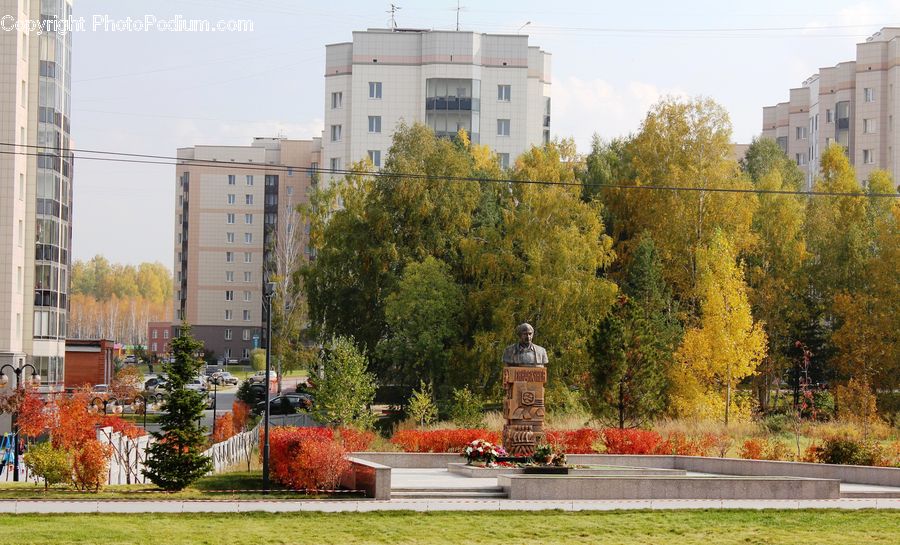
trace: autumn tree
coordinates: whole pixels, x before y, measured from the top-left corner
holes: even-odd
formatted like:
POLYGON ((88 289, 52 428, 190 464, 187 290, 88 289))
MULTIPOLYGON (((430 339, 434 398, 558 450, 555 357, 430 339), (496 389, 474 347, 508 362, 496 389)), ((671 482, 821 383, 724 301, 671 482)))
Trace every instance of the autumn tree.
POLYGON ((676 365, 671 368, 669 376, 672 387, 672 411, 679 416, 712 418, 723 414, 726 426, 733 410, 738 409, 744 416, 748 416, 748 407, 736 403, 733 393, 737 383, 755 372, 766 353, 766 337, 761 324, 753 319, 742 268, 737 264, 733 246, 722 232, 718 232, 709 245, 698 252, 699 278, 696 297, 700 302, 700 317, 697 325, 686 330, 682 343, 676 353, 676 365))
POLYGON ((364 351, 357 347, 353 339, 346 337, 336 337, 327 344, 319 360, 319 366, 325 378, 317 383, 314 411, 318 420, 340 426, 349 426, 368 429, 374 422, 374 415, 370 408, 375 396, 376 383, 374 375, 368 371, 368 362, 364 351))

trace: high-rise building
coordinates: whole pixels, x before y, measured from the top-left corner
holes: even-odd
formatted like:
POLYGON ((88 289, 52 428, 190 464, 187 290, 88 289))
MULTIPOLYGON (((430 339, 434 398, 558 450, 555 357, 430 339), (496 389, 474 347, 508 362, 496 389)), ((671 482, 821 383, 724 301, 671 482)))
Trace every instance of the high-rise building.
MULTIPOLYGON (((28 32, 29 22, 37 23, 70 18, 72 8, 71 0, 0 0, 0 19, 5 20, 5 29, 0 30, 0 140, 3 144, 0 156, 0 280, 0 364, 32 364, 40 372, 44 391, 60 390, 63 384, 71 242, 73 156, 70 150, 71 33, 28 32)), ((13 385, 16 378, 7 372, 13 385)))
POLYGON ((900 65, 896 62, 900 54, 900 28, 884 28, 858 45, 855 60, 824 68, 804 81, 801 87, 790 89, 789 101, 763 108, 763 136, 775 139, 791 159, 795 160, 807 176, 807 185, 809 189, 817 173, 822 151, 834 142, 844 146, 860 181, 864 182, 875 169, 889 170, 896 180, 900 172, 900 163, 895 153, 900 143, 900 136, 894 129, 894 118, 900 114, 896 92, 900 92, 900 65))
POLYGON ((464 128, 473 142, 487 145, 497 153, 503 166, 508 166, 532 145, 540 145, 550 139, 550 54, 528 43, 528 36, 451 31, 394 29, 371 29, 353 32, 353 42, 326 45, 325 106, 322 167, 335 170, 347 169, 352 163, 368 158, 377 168, 386 159, 394 129, 400 122, 428 124, 439 136, 452 136, 464 128))
POLYGON ((175 289, 176 293, 174 335, 183 321, 191 324, 194 337, 205 342, 205 348, 224 360, 238 360, 249 357, 252 347, 266 347, 263 290, 269 273, 284 257, 287 242, 292 240, 291 253, 308 253, 306 226, 295 212, 297 205, 308 202, 308 191, 316 184, 321 143, 319 139, 293 140, 274 138, 255 138, 251 146, 199 146, 178 149, 174 254, 175 289))

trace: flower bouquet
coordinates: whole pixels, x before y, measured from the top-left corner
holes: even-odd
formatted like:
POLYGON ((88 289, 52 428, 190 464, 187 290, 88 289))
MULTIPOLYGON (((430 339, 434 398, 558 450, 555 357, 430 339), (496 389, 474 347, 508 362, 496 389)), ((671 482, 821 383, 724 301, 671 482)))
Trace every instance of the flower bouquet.
POLYGON ((503 447, 481 439, 477 439, 469 443, 463 451, 462 455, 466 457, 468 464, 489 467, 493 467, 499 457, 504 457, 508 455, 503 447))

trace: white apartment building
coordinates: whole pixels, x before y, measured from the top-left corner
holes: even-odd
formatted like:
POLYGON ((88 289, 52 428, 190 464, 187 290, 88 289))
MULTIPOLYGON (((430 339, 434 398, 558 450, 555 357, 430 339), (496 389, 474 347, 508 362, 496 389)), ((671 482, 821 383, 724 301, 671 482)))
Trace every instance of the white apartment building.
POLYGON ((844 146, 861 182, 865 181, 875 169, 887 169, 896 180, 900 174, 900 166, 895 151, 900 143, 900 138, 894 128, 894 117, 900 114, 897 94, 900 90, 900 28, 884 28, 857 46, 856 60, 824 68, 806 80, 800 88, 790 89, 789 101, 763 108, 763 136, 775 139, 790 158, 794 159, 807 175, 807 188, 810 189, 817 173, 822 151, 834 141, 844 146))
MULTIPOLYGON (((63 385, 71 242, 72 170, 73 155, 70 150, 70 98, 71 34, 40 33, 11 29, 15 20, 26 30, 28 21, 62 19, 71 16, 72 0, 0 0, 0 15, 9 30, 0 30, 0 143, 0 221, 0 365, 33 365, 41 375, 43 391, 61 390, 63 385)), ((16 377, 6 369, 12 388, 16 377)), ((23 373, 23 379, 31 375, 30 369, 23 373)))
POLYGON ((370 29, 353 33, 353 42, 326 45, 325 104, 322 168, 335 170, 348 169, 353 163, 367 158, 377 167, 381 167, 389 150, 394 129, 400 122, 428 124, 439 136, 452 136, 464 128, 473 142, 488 145, 497 153, 503 166, 508 166, 531 146, 550 141, 550 54, 528 43, 528 35, 506 35, 459 31, 370 29))
POLYGON ((275 237, 297 241, 300 252, 307 252, 305 226, 294 212, 297 205, 307 202, 310 188, 315 184, 321 146, 320 140, 292 140, 277 138, 256 138, 250 146, 196 146, 177 150, 174 258, 175 290, 175 334, 183 320, 192 325, 192 334, 219 358, 234 359, 248 358, 251 348, 267 346, 264 328, 263 288, 276 246, 275 237), (304 230, 295 238, 296 229, 304 230))

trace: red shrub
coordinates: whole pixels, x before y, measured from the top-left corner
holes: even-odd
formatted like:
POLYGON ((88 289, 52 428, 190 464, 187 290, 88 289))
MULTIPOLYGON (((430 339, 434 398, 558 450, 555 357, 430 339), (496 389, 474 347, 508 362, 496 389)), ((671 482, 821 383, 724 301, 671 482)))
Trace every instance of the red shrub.
POLYGON ((236 434, 245 430, 249 416, 250 410, 249 406, 240 400, 237 400, 233 402, 231 414, 232 420, 232 427, 236 434))
POLYGON ((109 459, 113 451, 112 447, 93 438, 80 444, 73 452, 73 477, 76 487, 82 490, 99 490, 107 477, 109 459))
POLYGON ((758 438, 749 438, 743 444, 740 451, 740 457, 744 459, 757 459, 755 460, 763 459, 763 455, 765 448, 765 440, 758 438))
POLYGON ((361 431, 350 428, 342 428, 337 431, 337 436, 345 449, 349 452, 365 451, 369 448, 375 437, 375 433, 368 431, 361 431))
POLYGON ((628 429, 608 428, 603 430, 602 434, 604 443, 606 447, 606 453, 611 454, 652 454, 656 452, 657 448, 661 441, 660 435, 656 432, 650 430, 636 429, 628 429))
POLYGON ((231 413, 226 413, 215 419, 215 430, 212 436, 212 442, 216 443, 224 441, 235 435, 233 423, 234 421, 233 417, 231 413))
POLYGON ((133 439, 146 434, 145 430, 127 421, 116 415, 105 415, 100 422, 100 427, 111 427, 115 433, 117 432, 129 438, 133 439))
POLYGON ((705 434, 697 436, 689 436, 681 432, 672 432, 666 436, 665 440, 656 448, 656 453, 663 454, 690 456, 709 456, 711 451, 718 441, 718 437, 713 434, 705 434))
POLYGON ((546 433, 546 441, 560 449, 564 452, 570 454, 590 454, 596 452, 592 445, 600 439, 601 431, 591 428, 582 428, 575 430, 548 430, 546 433))
POLYGON ((445 429, 428 431, 416 430, 400 430, 390 439, 393 444, 398 445, 404 452, 416 452, 451 453, 462 452, 466 445, 477 439, 483 439, 496 444, 500 439, 499 433, 480 429, 445 429))
POLYGON ((374 438, 374 434, 347 429, 275 427, 270 430, 270 469, 273 480, 285 486, 298 489, 334 489, 339 481, 341 476, 350 466, 345 457, 347 452, 353 450, 365 450, 374 438))

